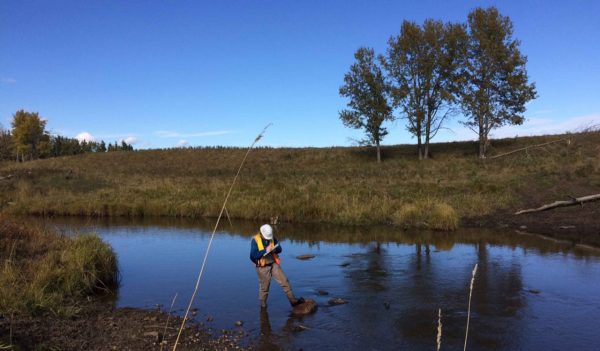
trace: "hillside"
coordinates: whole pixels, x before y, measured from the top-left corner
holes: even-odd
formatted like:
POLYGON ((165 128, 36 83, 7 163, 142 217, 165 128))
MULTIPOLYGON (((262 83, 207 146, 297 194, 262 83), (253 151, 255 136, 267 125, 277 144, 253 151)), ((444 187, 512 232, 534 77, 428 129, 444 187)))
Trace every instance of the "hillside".
MULTIPOLYGON (((383 147, 383 163, 376 164, 374 149, 358 147, 318 148, 259 148, 252 151, 236 185, 227 208, 231 218, 264 219, 277 215, 283 221, 322 222, 345 224, 393 223, 402 226, 452 230, 459 218, 465 225, 494 225, 511 224, 514 210, 566 198, 600 192, 600 132, 513 138, 492 141, 492 156, 530 145, 566 138, 570 140, 495 159, 480 160, 476 158, 476 142, 437 143, 432 145, 433 159, 419 162, 416 157, 416 147, 412 145, 383 147)), ((217 215, 227 189, 246 150, 238 148, 200 148, 101 153, 41 160, 19 164, 7 163, 0 165, 0 177, 12 175, 9 179, 0 180, 0 207, 3 212, 14 214, 104 216, 160 216, 213 217, 217 215)), ((566 207, 552 212, 566 213, 566 218, 577 218, 583 209, 566 207)), ((586 205, 583 210, 599 213, 599 203, 586 205)), ((548 212, 543 212, 544 219, 557 216, 548 212)), ((588 223, 589 230, 595 230, 597 224, 588 223)), ((539 214, 522 218, 538 218, 539 214)))

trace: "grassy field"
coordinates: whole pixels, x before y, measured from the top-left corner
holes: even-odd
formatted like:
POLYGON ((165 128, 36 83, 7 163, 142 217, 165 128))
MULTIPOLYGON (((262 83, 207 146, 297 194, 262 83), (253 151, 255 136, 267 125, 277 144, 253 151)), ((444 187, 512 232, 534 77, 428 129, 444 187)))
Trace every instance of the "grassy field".
POLYGON ((0 217, 0 316, 24 315, 36 315, 50 312, 55 315, 68 316, 74 315, 79 311, 78 299, 99 293, 113 293, 117 283, 117 266, 116 257, 112 249, 95 235, 82 235, 71 238, 48 232, 25 227, 0 217))
MULTIPOLYGON (((590 132, 566 135, 512 138, 492 141, 492 156, 526 146, 564 138, 571 140, 496 159, 480 160, 476 158, 477 144, 473 142, 440 143, 431 145, 433 160, 418 161, 415 146, 409 145, 383 147, 383 164, 376 163, 374 149, 361 147, 313 148, 258 148, 251 153, 231 196, 227 211, 233 218, 266 219, 274 215, 285 221, 355 224, 393 223, 400 226, 439 229, 454 229, 461 219, 480 216, 503 210, 513 210, 523 206, 600 191, 600 132, 590 132)), ((7 163, 0 165, 0 176, 13 175, 10 179, 0 180, 0 207, 2 211, 15 214, 105 216, 157 216, 212 217, 217 215, 228 187, 246 150, 235 148, 202 148, 103 153, 49 159, 19 164, 7 163)))

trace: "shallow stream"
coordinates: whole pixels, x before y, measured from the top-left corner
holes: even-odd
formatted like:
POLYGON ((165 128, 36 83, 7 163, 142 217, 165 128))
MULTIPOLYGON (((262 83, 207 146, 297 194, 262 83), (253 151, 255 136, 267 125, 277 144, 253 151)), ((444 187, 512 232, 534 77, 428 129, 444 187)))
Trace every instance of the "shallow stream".
MULTIPOLYGON (((299 318, 292 318, 287 300, 277 283, 272 282, 268 313, 260 313, 255 269, 249 258, 250 239, 260 224, 248 222, 224 223, 213 243, 207 266, 194 307, 198 309, 195 318, 203 322, 217 334, 223 329, 243 329, 247 335, 244 341, 264 350, 278 349, 289 350, 436 350, 438 308, 442 310, 442 350, 463 350, 470 279, 474 264, 479 266, 474 286, 468 348, 472 350, 599 350, 600 341, 600 252, 580 248, 530 235, 484 230, 463 230, 453 233, 408 232, 387 227, 364 228, 306 225, 283 225, 277 233, 283 248, 282 267, 289 278, 296 295, 316 300, 319 306, 315 314, 299 318), (331 298, 343 298, 348 304, 329 306, 331 298), (316 258, 298 261, 296 255, 313 254, 316 258), (234 326, 237 320, 243 321, 243 327, 234 326)), ((174 294, 179 293, 174 309, 180 314, 189 300, 214 221, 158 220, 86 220, 60 217, 43 223, 66 232, 95 232, 112 245, 118 256, 122 279, 116 302, 118 306, 153 308, 158 304, 168 309, 174 294)))

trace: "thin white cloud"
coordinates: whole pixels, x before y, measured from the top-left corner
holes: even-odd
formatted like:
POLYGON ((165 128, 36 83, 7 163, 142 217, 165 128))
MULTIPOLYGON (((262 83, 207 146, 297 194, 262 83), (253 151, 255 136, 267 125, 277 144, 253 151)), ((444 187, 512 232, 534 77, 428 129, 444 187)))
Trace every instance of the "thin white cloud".
POLYGON ((595 125, 600 125, 600 114, 589 114, 591 115, 577 116, 558 121, 550 119, 538 119, 532 118, 525 121, 523 125, 519 126, 506 126, 498 129, 491 132, 494 138, 501 138, 519 136, 546 135, 553 134, 561 134, 569 132, 576 132, 588 127, 595 125))
POLYGON ((183 140, 179 140, 178 144, 177 142, 177 147, 185 147, 189 146, 189 142, 187 140, 181 139, 183 140))
MULTIPOLYGON (((490 137, 495 138, 506 138, 518 136, 550 135, 555 134, 561 134, 571 132, 578 132, 588 127, 600 125, 600 113, 570 117, 558 121, 554 119, 533 117, 526 119, 523 125, 517 125, 505 126, 491 131, 490 137)), ((476 140, 478 138, 477 134, 467 127, 461 126, 452 129, 451 131, 440 131, 440 134, 436 141, 476 140)))
POLYGON ((2 83, 9 84, 13 84, 17 83, 17 80, 13 78, 7 77, 2 77, 4 78, 0 78, 0 80, 2 83))
POLYGON ((161 138, 184 138, 203 137, 230 134, 234 132, 229 130, 215 131, 202 132, 190 133, 183 133, 172 131, 161 130, 155 132, 155 135, 161 138))
POLYGON ((130 145, 133 145, 137 143, 138 141, 137 137, 131 135, 126 137, 121 139, 121 140, 130 145))
POLYGON ((88 132, 82 132, 78 134, 77 134, 75 138, 80 142, 87 141, 85 142, 90 142, 95 141, 95 139, 93 135, 92 135, 88 132))

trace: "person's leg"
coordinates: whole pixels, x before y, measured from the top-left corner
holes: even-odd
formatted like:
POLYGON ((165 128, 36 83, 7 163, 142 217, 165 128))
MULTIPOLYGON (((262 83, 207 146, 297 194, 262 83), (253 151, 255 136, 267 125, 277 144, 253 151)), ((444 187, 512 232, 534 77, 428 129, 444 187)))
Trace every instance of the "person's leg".
POLYGON ((273 264, 271 272, 272 272, 272 276, 278 283, 283 289, 288 299, 292 305, 296 305, 298 303, 298 299, 295 298, 290 284, 288 279, 281 268, 278 264, 273 264))
POLYGON ((271 270, 272 266, 268 266, 264 267, 257 267, 256 270, 258 275, 259 283, 259 299, 262 307, 266 307, 267 298, 268 298, 271 276, 272 275, 271 270))

